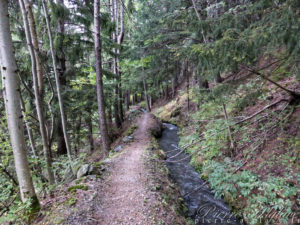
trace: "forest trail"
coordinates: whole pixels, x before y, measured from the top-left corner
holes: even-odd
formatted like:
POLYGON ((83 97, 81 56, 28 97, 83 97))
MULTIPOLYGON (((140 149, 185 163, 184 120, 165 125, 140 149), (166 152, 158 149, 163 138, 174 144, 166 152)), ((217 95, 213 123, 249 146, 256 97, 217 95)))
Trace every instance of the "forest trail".
POLYGON ((167 213, 157 207, 159 204, 157 197, 147 186, 149 177, 147 174, 147 169, 144 163, 144 157, 146 157, 146 150, 150 141, 150 137, 148 132, 151 121, 150 113, 146 113, 139 118, 138 123, 138 129, 133 133, 134 141, 125 146, 122 154, 118 157, 113 159, 112 165, 110 169, 109 174, 106 180, 103 184, 103 189, 100 194, 100 201, 94 216, 95 221, 102 221, 95 223, 108 225, 113 224, 157 224, 158 218, 166 218, 167 213))

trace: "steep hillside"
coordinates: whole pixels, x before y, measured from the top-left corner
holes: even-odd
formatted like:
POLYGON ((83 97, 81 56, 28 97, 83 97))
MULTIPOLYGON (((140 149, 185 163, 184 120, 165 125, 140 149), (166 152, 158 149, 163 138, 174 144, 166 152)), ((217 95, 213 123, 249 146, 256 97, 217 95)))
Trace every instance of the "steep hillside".
MULTIPOLYGON (((247 224, 267 224, 268 219, 273 224, 296 224, 300 217, 299 204, 299 186, 300 179, 299 175, 300 137, 300 106, 298 101, 294 101, 287 93, 273 84, 245 71, 224 78, 223 84, 209 83, 210 91, 198 92, 196 81, 192 80, 194 90, 189 93, 191 101, 188 111, 188 96, 186 86, 182 84, 176 96, 165 105, 161 104, 156 106, 155 113, 161 119, 175 124, 180 127, 180 147, 191 155, 191 164, 202 174, 202 178, 206 179, 214 190, 216 196, 223 197, 247 224), (227 103, 223 105, 219 98, 227 98, 227 103), (223 89, 228 89, 229 93, 223 89)), ((278 84, 293 90, 300 91, 299 82, 295 79, 295 75, 285 76, 290 70, 277 63, 272 69, 272 74, 270 78, 276 80, 278 84)), ((261 64, 267 64, 262 58, 261 64)))

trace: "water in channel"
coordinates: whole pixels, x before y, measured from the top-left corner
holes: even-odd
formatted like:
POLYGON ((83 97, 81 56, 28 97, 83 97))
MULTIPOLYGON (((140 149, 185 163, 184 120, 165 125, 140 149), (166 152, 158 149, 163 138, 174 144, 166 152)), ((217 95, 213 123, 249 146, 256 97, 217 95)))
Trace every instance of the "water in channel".
POLYGON ((200 177, 200 176, 190 164, 190 157, 185 153, 177 154, 181 151, 178 147, 179 138, 177 133, 179 129, 175 125, 164 123, 165 128, 161 136, 158 140, 161 149, 165 151, 167 155, 167 161, 177 161, 175 162, 166 162, 170 176, 178 186, 181 194, 183 197, 187 206, 189 215, 194 220, 196 225, 219 225, 223 224, 232 225, 242 225, 231 213, 228 205, 221 199, 215 198, 213 193, 200 177))

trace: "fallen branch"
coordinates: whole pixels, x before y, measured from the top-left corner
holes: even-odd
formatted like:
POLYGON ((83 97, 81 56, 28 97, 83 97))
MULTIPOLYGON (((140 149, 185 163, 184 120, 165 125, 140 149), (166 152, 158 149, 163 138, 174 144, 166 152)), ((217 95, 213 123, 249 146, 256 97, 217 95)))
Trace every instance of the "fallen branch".
POLYGON ((267 109, 277 104, 282 101, 286 101, 290 102, 289 101, 288 99, 281 99, 277 101, 264 107, 261 111, 260 109, 259 111, 244 119, 235 123, 234 125, 236 125, 244 122, 251 119, 256 116, 258 115, 267 109))
POLYGON ((298 99, 300 98, 300 93, 298 93, 289 89, 284 87, 278 83, 274 81, 262 73, 253 69, 250 68, 246 66, 244 66, 248 71, 252 73, 257 75, 273 84, 283 90, 290 94, 293 98, 298 99))

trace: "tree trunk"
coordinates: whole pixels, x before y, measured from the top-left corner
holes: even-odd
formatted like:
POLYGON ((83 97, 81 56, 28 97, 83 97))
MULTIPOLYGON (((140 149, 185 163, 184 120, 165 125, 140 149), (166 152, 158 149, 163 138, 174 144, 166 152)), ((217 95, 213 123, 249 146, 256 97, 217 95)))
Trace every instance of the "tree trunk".
MULTIPOLYGON (((117 51, 114 47, 113 50, 113 54, 114 52, 113 61, 113 73, 114 73, 116 77, 115 80, 114 93, 115 95, 113 99, 113 109, 114 107, 113 113, 114 111, 115 124, 117 128, 121 127, 121 122, 119 110, 119 87, 118 82, 119 84, 118 74, 117 55, 117 51)), ((117 11, 116 6, 116 0, 110 0, 110 5, 111 19, 112 23, 115 23, 116 25, 116 29, 113 31, 112 36, 112 42, 118 43, 117 42, 117 35, 116 33, 118 24, 116 21, 117 14, 116 11, 117 11)))
POLYGON ((24 0, 29 23, 30 31, 32 39, 32 43, 34 51, 34 53, 36 61, 36 66, 38 82, 39 93, 41 100, 43 97, 43 71, 40 56, 40 52, 37 35, 36 31, 36 27, 33 13, 31 5, 28 0, 24 0))
POLYGON ((22 201, 24 202, 28 199, 32 199, 33 207, 39 208, 39 203, 34 188, 26 154, 26 145, 25 143, 21 109, 20 104, 20 95, 19 91, 20 89, 17 74, 17 66, 13 52, 14 52, 10 29, 8 9, 8 4, 7 0, 0 0, 0 57, 2 80, 4 100, 5 104, 7 121, 14 158, 16 172, 19 184, 22 201))
POLYGON ((34 89, 36 108, 40 127, 40 131, 42 139, 44 156, 46 161, 46 168, 48 177, 47 177, 50 184, 54 184, 55 180, 54 181, 54 176, 52 168, 52 160, 50 156, 50 151, 47 138, 47 134, 46 130, 45 121, 42 108, 42 102, 39 93, 38 85, 37 70, 35 57, 34 52, 32 45, 32 41, 30 29, 31 31, 32 29, 29 25, 26 13, 24 2, 23 0, 19 0, 21 10, 23 19, 26 36, 27 43, 31 58, 32 68, 33 83, 34 89))
POLYGON ((220 75, 220 73, 218 73, 215 77, 215 82, 218 83, 222 83, 223 79, 220 75))
MULTIPOLYGON (((189 91, 190 93, 189 88, 190 84, 189 83, 189 75, 190 75, 187 71, 185 72, 187 77, 186 83, 187 97, 187 106, 188 112, 190 109, 190 98, 189 91)), ((188 70, 188 67, 186 67, 186 70, 188 70)))
POLYGON ((101 46, 100 25, 100 0, 94 0, 94 46, 95 50, 96 68, 96 78, 97 90, 98 112, 99 116, 100 130, 102 138, 103 152, 105 156, 107 155, 110 148, 110 143, 107 130, 107 127, 105 111, 103 88, 102 73, 102 67, 101 46))
MULTIPOLYGON (((56 66, 56 70, 57 70, 60 83, 62 90, 65 88, 63 87, 67 85, 66 72, 65 74, 66 68, 66 59, 64 49, 64 44, 63 42, 65 34, 65 20, 64 15, 60 15, 60 18, 58 18, 57 28, 57 32, 60 37, 59 40, 59 45, 55 56, 57 64, 56 66)), ((60 155, 68 154, 68 147, 65 140, 63 129, 63 125, 60 118, 58 118, 57 132, 56 133, 58 145, 57 149, 57 153, 60 155)), ((64 0, 56 0, 57 4, 62 4, 60 5, 64 6, 64 0)))
POLYGON ((67 149, 68 157, 71 163, 72 158, 71 155, 71 149, 67 132, 67 121, 65 117, 65 114, 63 104, 63 100, 61 92, 61 88, 60 84, 59 75, 57 69, 55 54, 53 45, 53 41, 50 24, 47 7, 45 0, 43 0, 43 6, 46 20, 48 33, 50 45, 52 60, 53 64, 53 68, 55 77, 56 85, 57 92, 59 105, 61 118, 61 121, 63 133, 65 144, 67 149))
MULTIPOLYGON (((93 131, 93 126, 91 116, 88 116, 86 120, 86 123, 88 127, 88 136, 90 147, 90 152, 92 153, 94 150, 94 146, 93 131)), ((88 109, 87 111, 88 115, 91 115, 91 109, 88 109)))
POLYGON ((80 140, 81 136, 80 138, 81 123, 82 116, 80 114, 79 119, 76 125, 76 132, 75 130, 76 134, 76 141, 75 154, 77 155, 79 151, 80 145, 80 140))
POLYGON ((111 105, 108 105, 108 127, 111 127, 113 123, 112 120, 112 112, 111 105))
MULTIPOLYGON (((192 1, 194 10, 199 21, 200 23, 201 21, 201 17, 198 11, 196 4, 196 0, 190 0, 192 1)), ((207 43, 208 42, 204 34, 204 31, 202 27, 201 31, 204 43, 207 43)))
POLYGON ((147 111, 150 112, 151 110, 151 109, 148 97, 147 91, 147 87, 146 80, 144 72, 144 66, 143 68, 143 86, 145 99, 146 103, 147 111))
POLYGON ((130 110, 129 109, 130 103, 130 92, 128 91, 126 91, 126 95, 124 96, 125 98, 126 111, 130 110))
POLYGON ((20 101, 22 113, 24 120, 28 136, 30 142, 30 146, 33 154, 36 159, 37 155, 35 143, 33 137, 32 129, 31 128, 28 121, 27 122, 27 117, 26 113, 25 104, 22 98, 22 95, 20 95, 20 101))
MULTIPOLYGON (((116 17, 119 18, 119 14, 120 14, 120 23, 117 27, 117 33, 120 26, 120 31, 117 38, 117 42, 120 47, 122 43, 124 38, 124 10, 123 1, 120 6, 119 1, 120 0, 115 0, 116 2, 116 17), (118 8, 120 7, 120 13, 118 9, 118 8)), ((122 89, 122 82, 121 75, 122 75, 120 71, 119 64, 120 49, 117 49, 117 70, 118 74, 119 92, 119 102, 118 100, 119 107, 118 105, 119 111, 119 115, 121 123, 124 122, 123 102, 122 89)), ((117 19, 116 23, 118 23, 119 21, 119 19, 117 19)))

